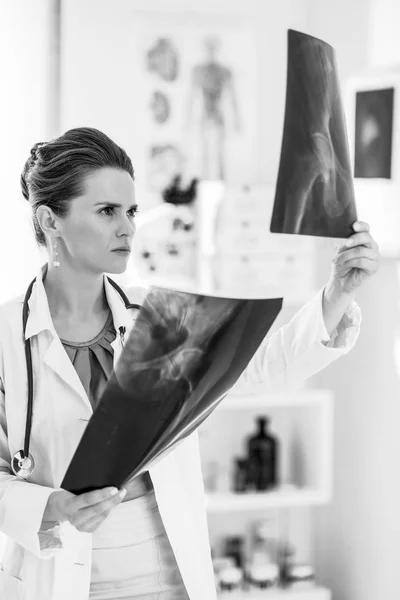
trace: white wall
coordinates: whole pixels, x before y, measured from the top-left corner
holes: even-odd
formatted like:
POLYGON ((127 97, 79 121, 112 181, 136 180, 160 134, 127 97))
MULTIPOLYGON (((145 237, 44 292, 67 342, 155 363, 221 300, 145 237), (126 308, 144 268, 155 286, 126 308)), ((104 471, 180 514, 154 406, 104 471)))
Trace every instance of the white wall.
MULTIPOLYGON (((320 509, 316 521, 317 556, 319 571, 324 583, 333 590, 333 600, 399 600, 398 572, 400 523, 400 478, 398 474, 398 458, 400 454, 400 437, 397 432, 400 419, 400 382, 395 357, 395 348, 398 343, 400 327, 398 260, 382 259, 380 272, 356 295, 363 314, 362 331, 357 345, 349 355, 331 366, 311 381, 312 385, 334 389, 336 397, 335 407, 334 498, 332 505, 320 509)), ((399 2, 376 0, 335 0, 311 0, 309 14, 309 29, 311 33, 327 40, 336 48, 340 72, 342 80, 371 66, 386 65, 400 60, 400 44, 398 40, 399 2)), ((325 279, 329 263, 329 251, 320 255, 320 282, 325 279)))
POLYGON ((397 0, 371 0, 369 33, 370 39, 368 58, 371 66, 385 66, 400 63, 400 49, 399 34, 400 12, 400 2, 397 0))
POLYGON ((0 207, 1 214, 0 223, 0 302, 21 292, 31 276, 35 274, 41 259, 33 237, 29 216, 29 208, 20 191, 20 174, 33 144, 49 138, 54 132, 57 115, 54 104, 54 58, 51 26, 56 0, 21 0, 17 2, 5 0, 0 3, 0 53, 2 85, 2 93, 0 97, 0 129, 2 136, 0 147, 0 176, 1 184, 0 207))
MULTIPOLYGON (((0 303, 22 292, 34 275, 42 259, 35 243, 29 218, 29 207, 21 194, 19 180, 23 166, 32 145, 51 136, 57 123, 57 113, 55 102, 53 39, 51 33, 56 2, 52 0, 21 0, 17 2, 3 0, 0 4, 0 62, 2 82, 2 92, 0 96, 0 129, 2 136, 0 147, 0 179, 1 183, 0 208, 0 303)), ((0 558, 2 554, 5 537, 0 533, 0 558)))

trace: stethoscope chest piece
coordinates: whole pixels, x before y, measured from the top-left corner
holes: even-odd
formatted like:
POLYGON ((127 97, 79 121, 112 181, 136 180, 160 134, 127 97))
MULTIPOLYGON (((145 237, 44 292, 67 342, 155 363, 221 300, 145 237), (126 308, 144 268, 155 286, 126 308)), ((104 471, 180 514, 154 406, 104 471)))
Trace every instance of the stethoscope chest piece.
POLYGON ((22 479, 26 479, 30 477, 33 471, 35 465, 34 460, 31 454, 29 453, 28 457, 24 457, 24 454, 22 450, 19 450, 13 457, 11 463, 11 467, 14 474, 18 477, 22 479))

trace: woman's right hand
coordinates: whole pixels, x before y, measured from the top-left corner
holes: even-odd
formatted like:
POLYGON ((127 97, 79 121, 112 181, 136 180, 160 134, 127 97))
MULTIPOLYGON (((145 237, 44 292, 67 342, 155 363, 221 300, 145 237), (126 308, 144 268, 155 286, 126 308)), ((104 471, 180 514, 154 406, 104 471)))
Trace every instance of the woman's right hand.
POLYGON ((43 518, 43 521, 56 521, 60 522, 69 521, 78 531, 91 533, 96 530, 110 513, 124 498, 126 494, 126 489, 119 490, 114 487, 109 487, 77 495, 63 490, 54 492, 49 496, 43 518))

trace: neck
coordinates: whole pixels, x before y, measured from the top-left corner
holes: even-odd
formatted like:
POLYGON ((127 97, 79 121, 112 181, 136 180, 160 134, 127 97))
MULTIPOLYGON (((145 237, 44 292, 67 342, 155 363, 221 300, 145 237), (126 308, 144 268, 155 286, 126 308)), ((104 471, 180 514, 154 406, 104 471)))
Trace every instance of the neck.
POLYGON ((104 278, 103 273, 94 273, 87 270, 80 270, 75 267, 71 268, 65 261, 61 267, 56 268, 50 263, 48 264, 47 271, 43 284, 47 295, 50 312, 53 318, 63 318, 67 319, 72 317, 80 321, 85 321, 92 318, 108 309, 108 305, 104 288, 104 278))

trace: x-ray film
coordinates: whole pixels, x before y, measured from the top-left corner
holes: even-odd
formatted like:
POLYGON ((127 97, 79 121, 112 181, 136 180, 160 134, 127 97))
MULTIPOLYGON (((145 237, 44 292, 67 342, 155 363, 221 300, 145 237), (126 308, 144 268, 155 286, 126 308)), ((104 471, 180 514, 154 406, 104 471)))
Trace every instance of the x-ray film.
POLYGON ((274 233, 299 234, 335 238, 347 238, 354 232, 351 226, 357 219, 355 200, 346 126, 342 104, 334 48, 319 39, 293 30, 288 30, 288 56, 285 118, 279 169, 270 231, 274 233))
POLYGON ((202 295, 157 287, 149 290, 110 379, 80 441, 62 483, 63 488, 76 494, 112 485, 120 487, 130 479, 144 472, 197 428, 218 405, 243 372, 281 310, 283 299, 234 299, 202 295))

